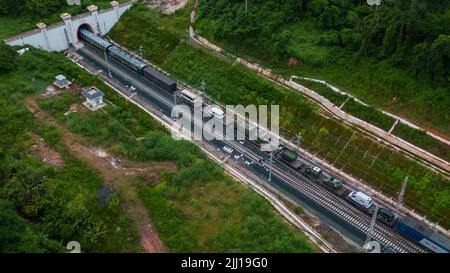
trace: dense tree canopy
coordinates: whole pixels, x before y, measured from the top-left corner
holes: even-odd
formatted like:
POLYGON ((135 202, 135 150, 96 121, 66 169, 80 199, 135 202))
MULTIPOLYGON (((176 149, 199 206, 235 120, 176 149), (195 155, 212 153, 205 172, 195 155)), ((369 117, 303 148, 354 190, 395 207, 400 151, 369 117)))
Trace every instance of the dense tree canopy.
POLYGON ((63 7, 67 5, 66 1, 44 0, 2 0, 0 3, 0 16, 8 16, 27 15, 35 17, 48 16, 59 10, 63 7))
POLYGON ((32 225, 30 224, 16 213, 11 203, 5 200, 0 199, 0 252, 33 252, 56 251, 62 250, 62 246, 55 242, 50 240, 40 233, 33 229, 32 225))
POLYGON ((244 46, 262 46, 267 53, 274 54, 279 59, 285 59, 289 54, 288 31, 281 31, 285 26, 300 20, 311 20, 315 22, 316 26, 324 31, 321 42, 328 45, 339 46, 358 53, 364 56, 372 56, 382 59, 389 59, 393 64, 405 66, 412 65, 412 72, 425 74, 434 79, 446 81, 449 76, 450 56, 448 50, 450 46, 450 2, 445 0, 430 1, 424 0, 385 0, 381 7, 370 7, 365 1, 357 0, 256 0, 249 1, 247 13, 245 9, 245 2, 240 0, 202 0, 200 7, 200 16, 205 24, 203 27, 217 39, 229 40, 244 46))
MULTIPOLYGON (((17 16, 29 16, 33 18, 46 18, 64 11, 64 10, 69 9, 69 5, 66 0, 0 0, 0 16, 16 17, 17 16)), ((105 4, 109 5, 110 1, 106 0, 96 0, 86 1, 82 0, 81 3, 80 10, 85 11, 87 6, 93 4, 105 4)))
POLYGON ((2 43, 0 43, 0 74, 5 74, 10 72, 14 70, 16 66, 16 57, 17 53, 14 50, 14 49, 2 43))

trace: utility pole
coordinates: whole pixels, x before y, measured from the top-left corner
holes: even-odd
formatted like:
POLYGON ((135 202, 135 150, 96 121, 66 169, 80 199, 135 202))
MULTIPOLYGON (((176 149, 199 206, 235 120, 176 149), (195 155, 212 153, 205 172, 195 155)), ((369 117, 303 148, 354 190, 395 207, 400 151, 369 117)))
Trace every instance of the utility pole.
POLYGON ((245 12, 249 11, 248 10, 248 0, 245 0, 245 12))
POLYGON ((201 82, 201 87, 200 87, 202 95, 203 100, 204 98, 204 103, 205 105, 209 103, 208 99, 205 93, 206 87, 206 83, 203 79, 201 82))
POLYGON ((396 206, 395 217, 398 217, 399 212, 402 205, 402 201, 404 194, 405 190, 408 180, 408 176, 406 176, 403 182, 401 190, 399 196, 396 206))
POLYGON ((201 82, 201 87, 202 95, 204 95, 206 86, 206 83, 203 79, 201 82))
POLYGON ((336 158, 332 165, 335 165, 338 160, 342 154, 343 152, 346 148, 352 139, 356 132, 355 130, 349 139, 346 143, 343 148, 340 152, 338 156, 336 158))
POLYGON ((106 68, 107 66, 109 78, 112 78, 112 76, 109 65, 106 51, 105 50, 104 55, 106 63, 106 68))
POLYGON ((379 207, 376 205, 375 205, 376 207, 372 218, 371 221, 369 229, 366 240, 365 245, 365 246, 368 245, 372 238, 373 232, 377 217, 379 207))
POLYGON ((143 48, 141 44, 139 47, 139 54, 141 57, 142 59, 143 57, 143 48))
POLYGON ((302 138, 301 137, 301 133, 299 132, 296 138, 296 140, 298 148, 298 154, 300 154, 300 146, 302 138))
POLYGON ((272 176, 272 171, 273 155, 273 151, 271 151, 270 155, 269 170, 269 182, 271 182, 272 176))

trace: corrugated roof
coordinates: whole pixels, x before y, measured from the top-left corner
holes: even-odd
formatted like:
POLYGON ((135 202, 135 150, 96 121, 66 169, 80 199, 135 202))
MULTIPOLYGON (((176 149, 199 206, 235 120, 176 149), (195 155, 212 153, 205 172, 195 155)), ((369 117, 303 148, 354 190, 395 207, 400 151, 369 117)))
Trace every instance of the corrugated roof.
POLYGON ((104 93, 95 87, 90 87, 90 88, 83 90, 81 94, 88 99, 91 100, 95 99, 99 97, 103 97, 104 95, 104 93))
POLYGON ((168 76, 152 67, 148 66, 144 69, 144 70, 152 76, 160 80, 166 84, 167 85, 171 85, 176 84, 176 81, 169 77, 168 76))

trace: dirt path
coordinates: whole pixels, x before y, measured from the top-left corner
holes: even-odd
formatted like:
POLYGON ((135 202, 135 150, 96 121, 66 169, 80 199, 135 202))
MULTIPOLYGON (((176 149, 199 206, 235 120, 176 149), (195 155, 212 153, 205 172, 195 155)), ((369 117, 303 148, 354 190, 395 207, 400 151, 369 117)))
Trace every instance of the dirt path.
POLYGON ((31 147, 30 152, 31 152, 37 156, 43 161, 48 164, 54 166, 59 167, 64 165, 64 161, 60 153, 50 148, 43 139, 39 136, 35 134, 33 134, 33 139, 35 139, 35 144, 31 147))
POLYGON ((99 171, 105 183, 111 185, 120 192, 124 199, 123 202, 125 207, 138 227, 141 239, 140 243, 145 252, 154 253, 167 252, 167 248, 160 239, 156 230, 152 224, 148 215, 147 211, 138 195, 135 188, 131 183, 133 176, 142 175, 146 178, 150 177, 152 181, 159 180, 159 174, 164 171, 172 172, 176 171, 176 165, 172 162, 154 162, 150 163, 138 162, 135 163, 127 160, 115 161, 113 157, 104 152, 85 146, 78 141, 79 137, 68 131, 68 129, 60 124, 52 117, 48 115, 39 108, 35 97, 31 96, 26 98, 25 102, 27 107, 34 115, 39 120, 44 123, 52 125, 61 129, 63 142, 72 153, 79 159, 87 163, 96 170, 99 171))

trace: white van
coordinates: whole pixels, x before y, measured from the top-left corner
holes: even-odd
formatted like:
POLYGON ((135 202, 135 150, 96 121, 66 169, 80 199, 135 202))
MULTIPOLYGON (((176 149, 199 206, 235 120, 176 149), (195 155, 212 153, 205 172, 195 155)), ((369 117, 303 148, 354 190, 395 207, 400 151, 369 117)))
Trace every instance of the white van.
POLYGON ((352 191, 348 196, 349 200, 353 202, 358 205, 359 205, 367 209, 371 207, 372 203, 372 198, 368 195, 360 191, 354 192, 356 191, 352 191))
POLYGON ((209 115, 213 117, 218 119, 222 119, 224 117, 224 113, 223 110, 216 106, 215 106, 211 108, 210 108, 208 112, 209 115))

